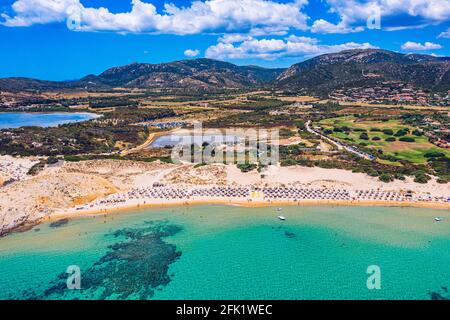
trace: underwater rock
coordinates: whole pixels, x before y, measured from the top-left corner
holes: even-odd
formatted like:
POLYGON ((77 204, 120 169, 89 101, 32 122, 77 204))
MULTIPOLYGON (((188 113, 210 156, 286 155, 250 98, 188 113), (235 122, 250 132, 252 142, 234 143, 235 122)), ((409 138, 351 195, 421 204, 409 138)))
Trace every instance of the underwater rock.
POLYGON ((164 238, 175 235, 182 229, 165 221, 156 221, 154 222, 145 222, 143 227, 122 229, 112 233, 113 237, 118 238, 118 242, 110 246, 107 253, 86 270, 81 270, 81 290, 68 290, 66 282, 68 277, 68 273, 61 273, 40 296, 29 290, 22 292, 22 299, 58 299, 62 298, 77 299, 93 299, 92 293, 98 299, 151 299, 155 292, 168 284, 171 280, 171 275, 168 274, 169 266, 181 256, 181 252, 172 244, 165 242, 164 238))
POLYGON ((53 228, 57 228, 65 225, 68 224, 69 220, 70 219, 65 218, 63 219, 61 219, 57 221, 50 223, 49 227, 53 228))
POLYGON ((292 232, 286 231, 285 232, 285 236, 291 239, 292 239, 296 238, 296 234, 292 232))

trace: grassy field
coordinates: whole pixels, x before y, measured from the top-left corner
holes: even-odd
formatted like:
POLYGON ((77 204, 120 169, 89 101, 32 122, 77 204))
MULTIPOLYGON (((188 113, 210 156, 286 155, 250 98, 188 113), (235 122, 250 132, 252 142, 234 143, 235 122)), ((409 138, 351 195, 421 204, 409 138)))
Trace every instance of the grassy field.
POLYGON ((381 149, 385 155, 393 156, 399 160, 404 160, 419 164, 427 162, 425 154, 432 151, 437 151, 445 154, 450 157, 450 151, 437 147, 430 142, 426 136, 416 136, 411 134, 416 128, 401 123, 397 120, 379 121, 360 120, 350 115, 345 117, 334 118, 322 120, 319 124, 324 128, 332 130, 338 128, 348 127, 351 131, 341 132, 334 132, 328 135, 342 140, 350 144, 358 145, 362 143, 375 150, 381 149), (404 129, 408 129, 410 133, 402 137, 413 138, 415 142, 407 142, 399 141, 401 137, 397 137, 381 132, 386 129, 390 129, 395 133, 400 130, 404 129), (369 139, 367 140, 360 137, 363 132, 367 133, 369 139), (391 137, 395 137, 396 141, 385 141, 391 137), (372 140, 377 137, 381 140, 372 140), (370 131, 376 129, 381 131, 370 131))
POLYGON ((435 111, 450 111, 450 107, 441 106, 443 107, 436 106, 414 105, 407 105, 383 104, 379 104, 360 102, 339 102, 340 105, 345 106, 371 107, 376 108, 384 108, 388 109, 392 108, 395 109, 399 109, 401 108, 407 110, 417 110, 422 111, 426 110, 435 111))

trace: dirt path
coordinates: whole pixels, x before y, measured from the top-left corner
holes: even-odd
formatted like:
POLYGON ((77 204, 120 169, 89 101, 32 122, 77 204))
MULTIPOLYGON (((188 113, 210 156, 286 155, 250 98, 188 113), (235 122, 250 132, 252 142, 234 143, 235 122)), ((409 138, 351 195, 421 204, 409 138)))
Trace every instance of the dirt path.
POLYGON ((181 129, 179 128, 175 128, 169 131, 158 132, 150 133, 148 137, 144 143, 134 148, 127 150, 122 151, 121 154, 122 156, 126 156, 130 154, 136 153, 140 151, 149 147, 158 137, 169 134, 175 131, 181 129))

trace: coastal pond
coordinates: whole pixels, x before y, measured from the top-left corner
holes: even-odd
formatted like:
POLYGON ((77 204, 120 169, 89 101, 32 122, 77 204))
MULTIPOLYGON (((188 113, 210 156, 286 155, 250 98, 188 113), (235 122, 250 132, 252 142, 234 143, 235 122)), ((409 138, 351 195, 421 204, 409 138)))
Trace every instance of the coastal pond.
POLYGON ((250 141, 256 141, 258 140, 267 139, 272 131, 258 130, 260 131, 233 128, 227 129, 200 129, 201 130, 181 129, 159 136, 151 143, 150 147, 172 147, 178 145, 189 145, 193 144, 202 145, 203 143, 214 144, 226 144, 247 143, 250 141))

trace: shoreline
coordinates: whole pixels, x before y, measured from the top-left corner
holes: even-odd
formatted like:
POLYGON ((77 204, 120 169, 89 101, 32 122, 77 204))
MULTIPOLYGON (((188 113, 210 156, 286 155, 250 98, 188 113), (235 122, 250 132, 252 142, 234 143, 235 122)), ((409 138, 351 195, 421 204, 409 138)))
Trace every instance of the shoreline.
POLYGON ((162 136, 170 134, 174 132, 180 128, 175 128, 168 131, 166 131, 154 132, 150 133, 145 142, 140 145, 128 150, 124 150, 122 153, 122 156, 125 156, 138 152, 151 146, 152 143, 158 138, 162 136))
POLYGON ((142 210, 154 208, 176 207, 185 206, 218 205, 233 206, 237 206, 249 208, 276 207, 277 206, 297 206, 301 207, 306 206, 319 206, 366 207, 370 206, 387 207, 426 208, 440 210, 450 210, 450 204, 446 204, 431 202, 397 202, 356 200, 352 201, 342 200, 324 200, 288 201, 284 200, 274 201, 247 201, 225 200, 189 200, 171 201, 156 203, 150 203, 130 204, 109 208, 97 208, 90 210, 76 211, 78 210, 68 210, 61 213, 52 214, 48 221, 58 220, 64 218, 68 218, 101 215, 113 213, 120 213, 125 211, 142 210))
POLYGON ((350 201, 344 200, 340 201, 336 200, 326 200, 288 201, 284 200, 276 201, 245 201, 227 200, 212 199, 208 200, 181 200, 161 202, 132 204, 121 205, 111 208, 97 208, 90 210, 79 211, 71 209, 56 213, 50 215, 33 221, 27 221, 20 225, 8 230, 4 230, 0 237, 1 238, 11 234, 24 232, 32 230, 34 227, 44 223, 49 223, 65 219, 72 219, 89 218, 117 214, 122 214, 132 211, 143 211, 149 209, 179 207, 186 207, 207 205, 234 206, 249 208, 276 207, 292 207, 296 206, 301 207, 313 206, 330 207, 367 207, 374 206, 378 207, 413 208, 426 208, 436 210, 450 210, 450 204, 427 202, 402 202, 372 201, 356 200, 350 201))
POLYGON ((131 211, 138 211, 157 208, 186 207, 208 205, 235 206, 249 208, 275 207, 284 206, 294 207, 317 206, 327 207, 328 206, 333 207, 337 206, 342 207, 367 207, 371 206, 384 207, 425 208, 437 210, 450 210, 450 204, 418 202, 418 203, 371 201, 327 201, 329 200, 322 201, 318 200, 306 201, 273 201, 269 202, 265 201, 243 201, 221 200, 182 200, 163 203, 129 204, 112 208, 96 208, 92 210, 79 211, 73 210, 69 210, 59 213, 54 214, 48 217, 41 219, 45 222, 51 222, 67 218, 75 218, 90 217, 102 215, 119 214, 131 211))

